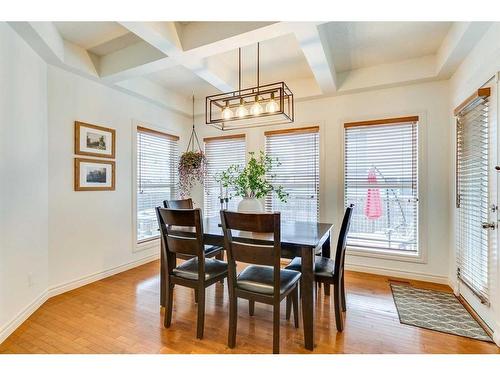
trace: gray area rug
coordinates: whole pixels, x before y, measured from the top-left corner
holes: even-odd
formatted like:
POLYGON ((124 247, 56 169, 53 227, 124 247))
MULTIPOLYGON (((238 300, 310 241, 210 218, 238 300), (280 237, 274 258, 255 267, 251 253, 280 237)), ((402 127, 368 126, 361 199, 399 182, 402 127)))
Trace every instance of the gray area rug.
POLYGON ((391 284, 392 293, 401 323, 442 332, 490 342, 493 342, 484 330, 452 293, 415 288, 407 285, 395 284, 391 284))

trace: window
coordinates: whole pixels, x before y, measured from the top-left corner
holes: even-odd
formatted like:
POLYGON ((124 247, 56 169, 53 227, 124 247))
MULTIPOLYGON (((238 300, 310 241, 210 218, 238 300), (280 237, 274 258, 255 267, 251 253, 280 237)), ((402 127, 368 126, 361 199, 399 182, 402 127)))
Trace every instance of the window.
POLYGON ((488 173, 490 169, 489 160, 489 113, 488 91, 479 95, 475 98, 462 109, 457 112, 456 137, 456 178, 456 205, 457 209, 456 232, 457 258, 458 267, 457 272, 458 278, 474 292, 483 302, 487 302, 489 297, 488 276, 489 250, 490 246, 489 239, 490 232, 487 228, 483 228, 483 224, 489 223, 489 186, 490 186, 488 173))
POLYGON ((178 137, 141 127, 137 127, 137 241, 142 242, 158 237, 158 225, 155 211, 155 207, 163 205, 163 200, 173 199, 177 197, 177 187, 178 175, 177 171, 178 155, 178 137))
POLYGON ((273 176, 267 176, 273 184, 282 185, 284 189, 289 195, 286 203, 281 203, 274 193, 270 194, 266 197, 266 211, 280 211, 282 220, 289 221, 300 221, 317 222, 319 217, 319 127, 309 127, 298 129, 282 130, 266 132, 266 152, 273 157, 277 157, 280 164, 274 168, 272 172, 273 176))
POLYGON ((344 203, 346 207, 350 204, 355 204, 348 238, 348 247, 374 251, 383 251, 411 255, 418 255, 418 117, 402 118, 348 123, 344 125, 345 148, 344 157, 344 203))
MULTIPOLYGON (((237 164, 243 166, 246 164, 246 150, 245 135, 232 135, 228 136, 204 138, 205 150, 205 155, 208 161, 207 176, 204 185, 204 212, 205 216, 209 217, 220 216, 220 207, 221 185, 216 180, 222 172, 228 169, 230 165, 237 164)), ((242 198, 239 197, 232 197, 229 202, 228 209, 236 211, 238 204, 242 198)), ((230 198, 234 193, 234 190, 228 189, 227 193, 230 198)), ((226 190, 221 193, 225 196, 226 190)))

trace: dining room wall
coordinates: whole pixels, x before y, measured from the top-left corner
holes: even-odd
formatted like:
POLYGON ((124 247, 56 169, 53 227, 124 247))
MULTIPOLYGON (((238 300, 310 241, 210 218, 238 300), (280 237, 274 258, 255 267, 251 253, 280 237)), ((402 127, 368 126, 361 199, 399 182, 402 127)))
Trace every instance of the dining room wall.
POLYGON ((133 130, 136 125, 153 126, 158 129, 181 136, 180 151, 190 132, 190 119, 186 117, 109 87, 53 66, 48 66, 48 167, 50 179, 48 186, 49 198, 49 285, 52 295, 158 258, 159 254, 158 242, 137 249, 133 235, 133 189, 134 153, 133 130), (74 135, 74 120, 86 122, 116 129, 116 191, 74 191, 73 183, 74 135))
POLYGON ((47 65, 11 28, 0 21, 0 193, 0 343, 4 340, 13 330, 43 302, 48 283, 48 183, 47 138, 47 81, 46 77, 47 65))
MULTIPOLYGON (((448 283, 448 262, 450 245, 449 226, 450 215, 449 206, 450 179, 449 170, 451 164, 448 101, 448 81, 438 81, 384 89, 348 95, 343 95, 296 102, 296 121, 292 124, 275 126, 271 129, 320 125, 320 220, 333 223, 339 228, 343 210, 343 122, 413 115, 420 115, 420 135, 422 139, 419 165, 420 171, 420 179, 419 191, 422 238, 420 249, 426 255, 421 263, 371 256, 348 255, 346 263, 350 269, 401 277, 426 280, 444 283, 448 283)), ((243 130, 247 140, 247 151, 265 150, 264 132, 271 127, 257 127, 243 130)), ((207 125, 201 125, 200 130, 200 137, 220 135, 221 131, 207 125)), ((202 188, 198 187, 193 192, 194 199, 203 207, 202 188)), ((198 117, 197 123, 204 124, 204 118, 198 117)), ((224 134, 238 133, 236 130, 224 134)))

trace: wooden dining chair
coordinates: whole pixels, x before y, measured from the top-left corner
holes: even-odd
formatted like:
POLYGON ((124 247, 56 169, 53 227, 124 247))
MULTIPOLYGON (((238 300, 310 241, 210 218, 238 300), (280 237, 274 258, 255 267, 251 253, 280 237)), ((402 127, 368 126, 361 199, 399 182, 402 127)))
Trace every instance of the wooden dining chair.
POLYGON ((163 204, 165 208, 178 209, 193 209, 193 202, 191 198, 186 198, 188 199, 170 200, 165 200, 164 199, 163 204))
POLYGON ((224 234, 225 245, 228 256, 228 278, 230 311, 228 341, 228 346, 234 349, 236 342, 237 320, 237 306, 238 298, 248 299, 249 303, 249 314, 253 315, 255 302, 265 303, 273 306, 273 353, 279 353, 280 337, 279 333, 280 321, 280 302, 289 295, 292 300, 294 309, 295 327, 298 328, 298 284, 301 276, 300 272, 293 270, 285 270, 280 268, 281 245, 280 222, 280 213, 241 213, 226 211, 221 211, 221 221, 224 234), (252 264, 237 275, 237 261, 252 264), (262 239, 267 239, 272 234, 272 244, 257 240, 260 235, 262 239), (240 235, 236 232, 233 238, 233 231, 244 231, 250 233, 240 235))
POLYGON ((179 285, 194 289, 197 296, 198 309, 197 324, 197 339, 203 338, 205 303, 205 288, 227 277, 227 263, 216 259, 206 258, 204 246, 203 224, 200 209, 170 209, 157 207, 156 212, 161 234, 161 248, 165 262, 165 277, 166 283, 165 287, 166 293, 164 326, 168 328, 171 324, 173 304, 173 291, 174 285, 179 285), (177 267, 177 258, 179 254, 187 255, 191 258, 177 267))
MULTIPOLYGON (((334 295, 334 307, 337 331, 342 332, 344 327, 342 312, 346 312, 346 300, 344 276, 344 268, 347 237, 350 225, 354 205, 352 204, 347 207, 343 218, 336 249, 335 259, 327 258, 319 256, 315 256, 315 265, 314 274, 316 282, 325 284, 328 289, 330 285, 333 285, 334 295)), ((299 271, 301 268, 301 258, 296 256, 285 269, 299 271)), ((287 318, 290 314, 292 302, 289 298, 287 301, 287 318)))
MULTIPOLYGON (((193 209, 193 202, 191 198, 186 199, 172 200, 164 200, 163 202, 164 208, 177 209, 193 209)), ((223 247, 214 245, 205 245, 205 257, 214 257, 219 260, 224 261, 224 251, 223 247)), ((177 258, 184 259, 189 259, 192 257, 180 254, 177 258)))

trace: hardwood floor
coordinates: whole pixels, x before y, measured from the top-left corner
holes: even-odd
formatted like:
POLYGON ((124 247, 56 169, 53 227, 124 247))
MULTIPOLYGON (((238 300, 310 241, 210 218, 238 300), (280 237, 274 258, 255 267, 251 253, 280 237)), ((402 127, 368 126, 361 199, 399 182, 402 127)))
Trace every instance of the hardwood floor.
MULTIPOLYGON (((159 262, 153 262, 63 294, 50 299, 13 333, 0 347, 0 353, 272 353, 272 312, 269 306, 256 303, 254 318, 249 316, 247 302, 240 300, 236 349, 227 348, 228 314, 227 285, 218 284, 207 289, 205 332, 203 340, 196 340, 196 310, 193 291, 179 286, 175 288, 173 317, 171 329, 163 329, 163 312, 159 308, 159 262)), ((493 344, 400 324, 391 294, 387 277, 351 272, 346 274, 347 302, 347 315, 345 329, 340 335, 336 332, 332 300, 321 291, 317 294, 316 307, 316 347, 313 353, 500 353, 500 349, 493 344)), ((302 325, 297 329, 284 319, 285 307, 283 302, 281 328, 281 353, 311 353, 304 348, 302 325)), ((420 282, 410 282, 414 286, 446 290, 450 290, 445 286, 420 282)))

